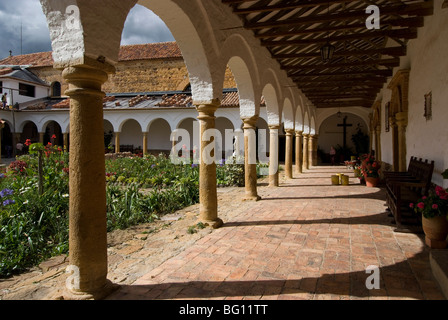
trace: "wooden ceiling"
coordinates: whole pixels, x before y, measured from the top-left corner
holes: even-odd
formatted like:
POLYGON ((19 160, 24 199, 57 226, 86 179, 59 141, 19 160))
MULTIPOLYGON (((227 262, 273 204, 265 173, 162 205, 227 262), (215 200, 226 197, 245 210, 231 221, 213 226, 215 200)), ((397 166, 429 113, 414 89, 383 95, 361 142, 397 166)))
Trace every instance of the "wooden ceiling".
POLYGON ((423 26, 424 17, 433 14, 433 1, 415 0, 387 0, 371 1, 349 0, 220 0, 225 4, 230 6, 235 14, 240 17, 245 29, 252 30, 254 34, 280 64, 297 86, 317 108, 342 107, 371 107, 388 77, 392 76, 393 68, 399 66, 401 56, 406 56, 406 42, 417 37, 417 29, 423 26), (380 29, 368 29, 365 22, 372 13, 366 13, 366 8, 373 3, 380 9, 380 29), (336 48, 332 61, 324 63, 321 57, 320 48, 328 42, 336 48))

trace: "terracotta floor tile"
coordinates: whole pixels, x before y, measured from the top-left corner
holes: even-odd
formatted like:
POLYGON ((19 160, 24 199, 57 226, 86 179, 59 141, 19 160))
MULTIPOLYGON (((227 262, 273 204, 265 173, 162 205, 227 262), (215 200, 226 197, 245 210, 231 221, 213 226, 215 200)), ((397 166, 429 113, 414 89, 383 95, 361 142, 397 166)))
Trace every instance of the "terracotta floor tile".
POLYGON ((117 299, 126 299, 132 295, 154 299, 198 299, 202 298, 251 300, 256 299, 307 300, 312 299, 321 300, 332 299, 336 300, 425 299, 444 299, 441 291, 432 275, 428 260, 429 252, 422 241, 421 235, 394 233, 394 226, 385 212, 384 189, 368 188, 358 184, 358 180, 353 178, 349 187, 331 186, 330 176, 335 170, 354 175, 344 167, 314 167, 292 180, 282 180, 279 188, 260 186, 258 190, 263 200, 249 203, 246 209, 234 212, 232 221, 226 221, 224 226, 203 237, 182 253, 170 259, 137 281, 140 286, 140 290, 132 290, 132 286, 116 294, 117 299), (367 289, 366 280, 369 275, 365 269, 370 265, 380 266, 380 289, 367 289))

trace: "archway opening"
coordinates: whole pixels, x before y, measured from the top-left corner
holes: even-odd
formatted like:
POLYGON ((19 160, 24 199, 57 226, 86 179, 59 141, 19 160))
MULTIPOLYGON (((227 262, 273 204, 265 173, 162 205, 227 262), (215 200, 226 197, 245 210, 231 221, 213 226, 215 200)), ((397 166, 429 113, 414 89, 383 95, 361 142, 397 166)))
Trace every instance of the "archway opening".
POLYGON ((127 152, 138 153, 142 152, 142 144, 143 139, 142 134, 142 130, 140 125, 135 119, 130 119, 123 123, 120 135, 120 152, 127 152))
POLYGON ((352 113, 338 113, 329 117, 322 122, 319 129, 319 135, 318 156, 322 164, 331 163, 329 152, 332 146, 336 149, 336 159, 338 162, 342 162, 346 160, 350 160, 351 156, 358 156, 369 152, 369 137, 368 126, 362 118, 352 113))
POLYGON ((166 155, 169 155, 171 148, 172 144, 170 140, 171 128, 169 124, 166 120, 162 119, 156 119, 150 124, 148 132, 148 153, 154 155, 158 155, 162 153, 166 155))
POLYGON ((46 125, 45 130, 45 132, 43 142, 45 146, 49 143, 50 143, 54 146, 59 146, 63 147, 63 135, 61 127, 56 121, 51 121, 46 125))

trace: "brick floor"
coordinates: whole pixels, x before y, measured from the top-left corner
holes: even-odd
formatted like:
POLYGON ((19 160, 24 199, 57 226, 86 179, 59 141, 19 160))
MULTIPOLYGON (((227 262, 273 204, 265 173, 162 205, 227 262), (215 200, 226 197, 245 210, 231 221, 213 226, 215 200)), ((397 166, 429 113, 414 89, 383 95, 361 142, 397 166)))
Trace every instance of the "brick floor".
POLYGON ((232 221, 225 221, 222 228, 215 230, 130 285, 123 286, 107 299, 249 299, 313 300, 330 299, 445 299, 432 274, 429 262, 429 248, 424 245, 422 234, 395 233, 393 224, 385 211, 384 189, 361 186, 351 172, 343 167, 314 167, 293 179, 284 181, 277 189, 262 185, 258 189, 262 200, 252 203, 248 209, 240 210, 232 221), (380 289, 367 289, 366 281, 370 274, 365 271, 371 265, 379 267, 380 289), (336 170, 350 175, 350 186, 332 186, 330 176, 336 170))

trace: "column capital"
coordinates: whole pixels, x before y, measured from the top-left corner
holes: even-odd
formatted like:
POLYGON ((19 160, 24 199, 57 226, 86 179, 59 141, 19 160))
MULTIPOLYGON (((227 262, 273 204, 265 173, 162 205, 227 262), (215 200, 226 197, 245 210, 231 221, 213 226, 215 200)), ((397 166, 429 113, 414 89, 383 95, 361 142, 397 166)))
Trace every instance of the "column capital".
POLYGON ((271 130, 276 130, 280 129, 280 126, 278 125, 270 125, 267 127, 271 130))
POLYGON ((243 129, 256 129, 256 123, 260 116, 256 115, 251 117, 245 118, 240 119, 243 121, 243 129))
POLYGON ((297 136, 302 136, 303 135, 303 131, 296 130, 295 133, 297 136))
POLYGON ((408 122, 408 113, 406 112, 398 112, 400 113, 396 113, 395 117, 395 121, 397 125, 397 126, 401 126, 403 127, 407 126, 408 122))
POLYGON ((200 120, 205 120, 210 118, 214 118, 214 115, 216 111, 219 107, 220 106, 220 102, 217 98, 216 100, 205 102, 197 102, 199 101, 194 102, 194 104, 199 114, 197 118, 200 120))
POLYGON ((285 131, 286 135, 291 136, 293 135, 295 131, 293 130, 295 129, 285 129, 285 131))
POLYGON ((69 89, 65 91, 65 94, 69 96, 84 95, 91 95, 103 97, 105 96, 105 93, 101 91, 101 87, 108 79, 108 74, 107 70, 103 70, 86 65, 81 65, 77 66, 71 66, 64 69, 62 73, 63 78, 69 83, 69 89))

